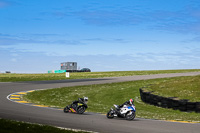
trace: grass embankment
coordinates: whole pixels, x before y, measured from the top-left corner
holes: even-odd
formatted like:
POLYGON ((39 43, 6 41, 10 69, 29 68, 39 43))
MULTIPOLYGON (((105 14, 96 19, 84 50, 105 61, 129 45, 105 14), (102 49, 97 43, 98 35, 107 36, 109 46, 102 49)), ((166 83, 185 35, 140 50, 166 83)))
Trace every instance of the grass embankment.
POLYGON ((33 124, 22 122, 14 121, 10 120, 0 119, 0 132, 3 133, 86 133, 88 132, 78 131, 66 130, 58 128, 51 126, 35 124, 33 124))
POLYGON ((166 97, 178 97, 180 99, 188 99, 192 102, 196 102, 199 101, 200 103, 200 76, 196 76, 194 77, 182 77, 178 79, 180 80, 175 80, 173 79, 164 81, 160 83, 152 85, 147 88, 144 89, 147 89, 149 91, 153 91, 153 95, 154 94, 166 97))
POLYGON ((107 84, 82 86, 72 87, 68 87, 52 89, 47 90, 35 91, 24 96, 25 99, 34 103, 43 105, 54 106, 62 108, 69 104, 74 100, 78 99, 78 97, 88 96, 89 100, 88 104, 89 108, 86 110, 89 112, 94 112, 105 113, 115 104, 121 104, 130 98, 134 98, 136 107, 136 117, 145 118, 155 119, 168 120, 174 120, 187 121, 200 122, 200 114, 192 112, 192 113, 181 112, 177 110, 167 109, 162 108, 151 105, 146 104, 141 101, 139 92, 139 88, 146 86, 150 84, 156 84, 155 87, 159 87, 166 90, 163 92, 166 96, 170 96, 176 93, 178 98, 179 97, 184 99, 188 99, 192 101, 200 101, 199 92, 199 87, 200 76, 195 76, 193 77, 180 77, 172 78, 156 79, 140 81, 136 81, 117 83, 107 84), (182 97, 182 93, 179 92, 185 92, 185 96, 182 97), (187 94, 191 94, 191 96, 187 98, 187 94), (170 87, 174 92, 168 90, 170 87), (191 91, 195 93, 187 93, 191 91), (171 84, 175 82, 177 84, 171 84))
POLYGON ((9 82, 26 81, 33 81, 50 80, 55 80, 72 79, 79 79, 94 78, 111 77, 129 76, 138 75, 145 75, 156 74, 173 73, 178 73, 191 72, 195 72, 200 71, 200 69, 187 69, 183 70, 161 70, 143 71, 122 71, 104 72, 92 72, 74 73, 70 73, 70 78, 66 78, 65 73, 55 73, 37 74, 19 74, 11 73, 7 74, 1 73, 0 76, 0 82, 9 82))

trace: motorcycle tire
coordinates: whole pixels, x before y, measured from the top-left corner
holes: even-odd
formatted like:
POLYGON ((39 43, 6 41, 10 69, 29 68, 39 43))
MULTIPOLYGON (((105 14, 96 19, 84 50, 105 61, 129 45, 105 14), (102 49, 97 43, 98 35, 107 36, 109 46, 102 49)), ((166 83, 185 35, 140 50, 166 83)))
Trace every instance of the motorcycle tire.
POLYGON ((110 119, 114 118, 114 112, 113 114, 111 109, 107 114, 107 118, 110 119))
POLYGON ((126 114, 125 118, 126 116, 126 120, 133 120, 134 119, 136 114, 135 113, 133 110, 131 114, 127 113, 129 114, 126 114))
POLYGON ((69 111, 69 107, 67 106, 62 110, 66 113, 70 112, 69 111))
POLYGON ((77 113, 79 114, 83 114, 85 112, 86 108, 83 106, 81 106, 77 108, 77 113))

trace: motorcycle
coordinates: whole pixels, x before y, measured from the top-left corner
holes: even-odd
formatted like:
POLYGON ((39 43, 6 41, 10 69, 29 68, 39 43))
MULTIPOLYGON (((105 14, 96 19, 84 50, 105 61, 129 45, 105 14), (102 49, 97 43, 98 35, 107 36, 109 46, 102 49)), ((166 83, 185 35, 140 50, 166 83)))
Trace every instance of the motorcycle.
POLYGON ((63 111, 66 113, 71 112, 79 114, 83 114, 87 108, 87 104, 81 103, 76 103, 78 104, 73 104, 69 106, 66 106, 63 111))
POLYGON ((115 117, 125 118, 127 120, 133 120, 135 118, 136 114, 136 109, 134 105, 129 106, 125 105, 121 108, 119 110, 119 106, 114 104, 115 109, 111 108, 109 112, 107 114, 107 118, 111 119, 115 117))

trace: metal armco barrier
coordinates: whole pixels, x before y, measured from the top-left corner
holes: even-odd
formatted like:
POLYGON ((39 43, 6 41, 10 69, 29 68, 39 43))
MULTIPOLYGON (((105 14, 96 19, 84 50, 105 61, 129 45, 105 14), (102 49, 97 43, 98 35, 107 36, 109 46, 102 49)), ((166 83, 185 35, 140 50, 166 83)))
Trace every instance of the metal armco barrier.
POLYGON ((140 88, 140 92, 141 100, 146 103, 157 106, 165 108, 171 108, 175 110, 178 110, 186 112, 194 112, 194 111, 198 113, 200 113, 200 102, 189 102, 189 100, 185 99, 179 99, 175 97, 164 97, 156 95, 151 92, 144 91, 144 88, 147 88, 145 87, 143 88, 140 88))

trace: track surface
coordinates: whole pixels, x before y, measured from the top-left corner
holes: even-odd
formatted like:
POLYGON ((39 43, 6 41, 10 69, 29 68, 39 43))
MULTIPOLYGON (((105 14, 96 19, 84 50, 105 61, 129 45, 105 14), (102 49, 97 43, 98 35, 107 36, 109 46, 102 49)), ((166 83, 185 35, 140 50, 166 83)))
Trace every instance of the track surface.
POLYGON ((140 80, 145 80, 150 79, 170 77, 183 76, 189 76, 200 75, 200 72, 194 72, 192 73, 184 73, 168 74, 146 75, 138 76, 116 77, 109 78, 89 79, 68 80, 50 81, 46 81, 24 82, 11 83, 0 82, 0 118, 4 118, 35 123, 45 124, 69 128, 87 130, 96 132, 109 133, 117 132, 122 133, 167 133, 199 133, 200 129, 200 124, 178 123, 164 121, 143 119, 137 118, 132 121, 129 121, 121 119, 107 119, 105 115, 103 115, 92 113, 87 113, 80 115, 70 113, 66 114, 61 110, 29 106, 22 104, 17 103, 10 101, 6 98, 9 94, 16 92, 33 90, 42 89, 62 87, 83 85, 108 83, 129 81, 140 80))

